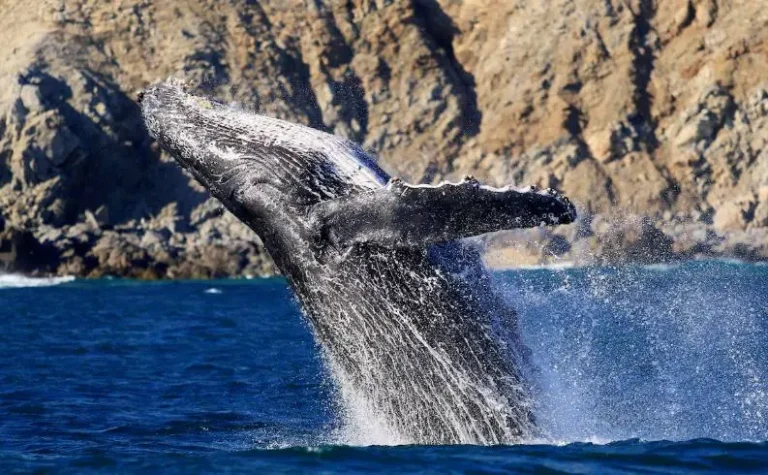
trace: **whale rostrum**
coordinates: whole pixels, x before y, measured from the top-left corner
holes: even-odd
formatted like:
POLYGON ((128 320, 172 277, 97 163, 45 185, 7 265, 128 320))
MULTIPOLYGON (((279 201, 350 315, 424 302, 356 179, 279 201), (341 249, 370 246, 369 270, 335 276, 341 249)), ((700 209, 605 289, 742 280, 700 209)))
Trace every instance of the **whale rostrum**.
POLYGON ((183 83, 170 80, 147 89, 140 97, 144 119, 151 136, 236 216, 254 230, 292 288, 311 327, 336 386, 348 431, 366 442, 511 444, 536 434, 530 389, 526 382, 527 350, 519 338, 515 312, 496 292, 477 248, 461 238, 507 229, 572 223, 577 213, 568 199, 554 190, 486 187, 470 176, 458 183, 412 185, 388 176, 357 144, 315 129, 256 114, 188 92, 183 83))

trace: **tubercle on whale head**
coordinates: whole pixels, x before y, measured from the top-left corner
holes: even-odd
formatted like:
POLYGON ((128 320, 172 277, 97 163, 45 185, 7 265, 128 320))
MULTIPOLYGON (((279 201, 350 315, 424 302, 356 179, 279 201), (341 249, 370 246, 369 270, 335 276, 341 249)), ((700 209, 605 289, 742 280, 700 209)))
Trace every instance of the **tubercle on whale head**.
POLYGON ((159 141, 164 148, 172 147, 177 140, 178 128, 183 127, 186 114, 184 100, 187 88, 183 82, 178 80, 169 80, 149 87, 138 93, 138 98, 145 124, 151 137, 159 141))
MULTIPOLYGON (((256 178, 252 172, 243 172, 246 166, 246 160, 241 150, 237 150, 234 143, 223 138, 216 122, 205 112, 211 112, 217 105, 206 98, 189 94, 190 85, 183 80, 170 79, 145 89, 139 95, 143 119, 150 136, 156 140, 163 150, 173 157, 180 166, 190 171, 193 176, 227 207, 231 209, 242 201, 242 193, 256 178)), ((247 218, 247 214, 236 213, 240 219, 247 218)))
POLYGON ((564 208, 558 218, 558 224, 569 224, 575 222, 578 216, 576 208, 569 198, 556 190, 552 188, 547 188, 543 193, 556 199, 564 208))

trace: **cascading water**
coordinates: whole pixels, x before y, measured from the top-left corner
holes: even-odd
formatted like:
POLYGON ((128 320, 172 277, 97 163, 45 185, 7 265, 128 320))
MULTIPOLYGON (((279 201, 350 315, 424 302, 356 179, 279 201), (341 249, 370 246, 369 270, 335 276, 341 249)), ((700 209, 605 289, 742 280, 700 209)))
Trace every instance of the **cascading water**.
MULTIPOLYGON (((490 335, 478 321, 483 315, 478 313, 463 315, 455 312, 457 286, 463 285, 460 280, 430 272, 426 260, 421 268, 412 264, 425 257, 408 249, 368 255, 364 262, 349 259, 350 265, 341 269, 343 280, 331 275, 323 276, 324 282, 310 281, 308 288, 298 288, 296 292, 312 305, 321 305, 327 321, 313 321, 313 328, 338 392, 341 403, 340 413, 345 422, 341 442, 358 445, 379 444, 447 443, 488 444, 511 443, 530 433, 530 400, 512 362, 503 357, 504 347, 493 343, 490 335), (403 302, 420 301, 420 311, 412 312, 403 302), (360 301, 351 306, 341 296, 360 295, 360 301), (397 285, 391 285, 390 272, 398 276, 397 285), (374 267, 382 272, 371 272, 366 266, 374 267)), ((313 313, 311 306, 308 315, 311 322, 313 313)))
MULTIPOLYGON (((539 433, 533 441, 557 442, 591 441, 600 442, 638 438, 646 440, 685 440, 697 438, 712 438, 729 441, 768 439, 768 295, 763 287, 768 268, 716 262, 696 262, 671 266, 527 270, 495 273, 495 286, 518 310, 522 337, 532 352, 533 368, 527 378, 534 387, 535 415, 539 433)), ((331 368, 340 390, 346 426, 340 441, 354 445, 410 443, 379 412, 366 395, 377 390, 357 391, 355 382, 345 378, 341 368, 331 368)), ((455 410, 437 398, 432 403, 450 416, 455 410)), ((420 373, 412 369, 401 374, 403 378, 420 373)), ((457 420, 452 423, 459 428, 467 421, 457 420)), ((392 388, 380 388, 381 394, 388 394, 392 388)), ((401 409, 401 413, 388 416, 409 416, 401 409)))

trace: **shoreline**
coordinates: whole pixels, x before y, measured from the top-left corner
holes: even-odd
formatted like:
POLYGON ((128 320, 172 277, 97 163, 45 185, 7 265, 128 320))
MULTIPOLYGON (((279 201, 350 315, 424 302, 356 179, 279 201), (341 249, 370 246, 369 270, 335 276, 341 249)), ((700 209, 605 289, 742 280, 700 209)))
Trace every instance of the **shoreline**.
MULTIPOLYGON (((108 276, 145 280, 230 278, 250 276, 254 278, 277 275, 276 269, 255 233, 227 213, 218 213, 212 218, 194 225, 180 226, 178 217, 156 219, 114 227, 103 227, 95 223, 81 223, 60 228, 42 226, 32 230, 0 229, 0 272, 39 277, 75 276, 79 278, 98 278, 108 276)), ((596 215, 583 217, 568 226, 506 231, 468 239, 485 250, 484 261, 489 268, 496 270, 632 265, 663 265, 695 260, 730 260, 747 263, 768 263, 768 229, 762 228, 734 231, 716 231, 713 226, 702 223, 662 223, 644 217, 596 215)))
MULTIPOLYGON (((4 288, 50 286, 76 281, 123 280, 141 282, 186 282, 257 281, 272 279, 285 279, 278 273, 221 275, 204 277, 187 275, 173 276, 160 276, 137 273, 115 274, 100 273, 87 275, 57 274, 33 272, 10 272, 0 269, 0 289, 4 288)), ((593 261, 560 261, 552 263, 509 265, 484 261, 490 272, 515 272, 542 271, 559 272, 573 270, 598 269, 638 268, 650 270, 667 271, 693 263, 764 267, 768 267, 768 260, 748 260, 725 256, 697 255, 670 261, 656 262, 639 262, 629 261, 609 263, 593 261)))

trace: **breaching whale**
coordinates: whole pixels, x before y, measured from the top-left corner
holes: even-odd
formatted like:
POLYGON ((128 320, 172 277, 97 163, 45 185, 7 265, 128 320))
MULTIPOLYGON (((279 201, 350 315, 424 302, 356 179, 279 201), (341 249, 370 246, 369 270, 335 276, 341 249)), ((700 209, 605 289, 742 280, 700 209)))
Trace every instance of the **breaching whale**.
POLYGON ((461 238, 505 229, 571 223, 576 213, 568 199, 553 190, 490 188, 469 177, 461 182, 414 186, 389 177, 363 149, 342 138, 315 129, 247 112, 190 93, 182 82, 170 80, 146 89, 140 97, 143 116, 150 135, 236 216, 254 230, 295 293, 336 382, 347 416, 362 431, 366 422, 388 433, 390 440, 406 443, 440 444, 451 443, 484 444, 514 443, 535 433, 531 400, 522 369, 526 351, 517 337, 515 313, 494 291, 478 250, 461 238))

